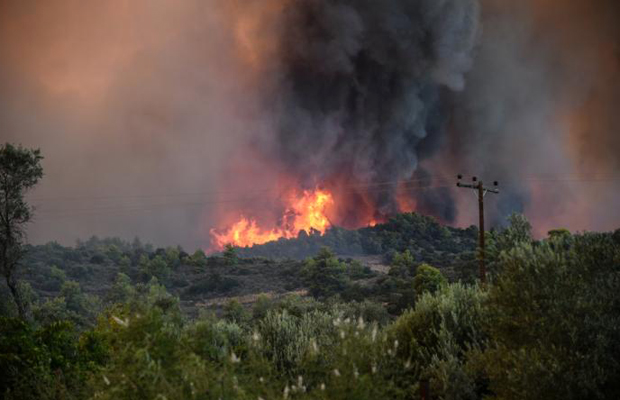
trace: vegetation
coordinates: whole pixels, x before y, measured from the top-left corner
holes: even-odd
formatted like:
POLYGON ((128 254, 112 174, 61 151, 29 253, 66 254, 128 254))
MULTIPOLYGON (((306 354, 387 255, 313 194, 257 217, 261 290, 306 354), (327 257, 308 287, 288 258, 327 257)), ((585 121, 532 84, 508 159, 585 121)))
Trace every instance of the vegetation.
POLYGON ((47 289, 28 291, 35 319, 31 322, 4 316, 0 325, 0 377, 5 398, 87 398, 252 399, 263 398, 332 399, 417 399, 420 381, 428 379, 434 399, 517 399, 616 398, 620 394, 619 337, 620 231, 610 234, 554 235, 539 242, 513 233, 525 225, 519 223, 493 234, 494 245, 503 249, 493 256, 498 271, 484 288, 468 283, 449 283, 438 268, 416 262, 410 250, 395 254, 389 274, 377 275, 354 260, 339 259, 327 248, 308 261, 287 266, 239 257, 235 266, 225 259, 179 254, 179 264, 174 268, 175 257, 165 258, 162 251, 111 240, 91 240, 71 250, 55 244, 32 249, 29 260, 36 259, 45 248, 52 267, 48 275, 61 282, 58 296, 43 300, 47 289), (198 268, 194 260, 203 260, 204 268, 218 271, 247 268, 251 273, 254 264, 297 269, 301 287, 306 287, 312 297, 293 295, 277 298, 261 295, 251 308, 235 299, 189 319, 179 298, 174 276, 198 268), (73 253, 80 250, 88 268, 93 260, 115 270, 108 248, 112 241, 120 251, 118 271, 100 300, 67 277, 81 274, 69 260, 79 258, 73 253), (387 281, 411 295, 409 306, 396 310, 381 300, 387 281), (170 269, 166 283, 140 269, 142 254, 150 260, 161 258, 170 269), (347 292, 357 284, 376 301, 347 300, 347 292), (127 274, 120 272, 122 259, 134 260, 127 274), (91 253, 91 246, 98 248, 100 258, 91 253), (520 238, 511 245, 505 237, 520 238))
POLYGON ((468 260, 468 257, 458 257, 469 252, 473 259, 477 241, 477 228, 460 229, 442 226, 434 218, 414 213, 405 213, 395 216, 385 223, 353 231, 336 227, 329 229, 323 236, 317 233, 309 234, 302 232, 296 239, 282 239, 262 245, 238 249, 239 255, 246 257, 265 257, 303 259, 314 256, 324 247, 330 248, 337 254, 345 256, 368 255, 382 255, 389 262, 394 254, 408 251, 417 262, 426 262, 432 265, 443 266, 454 265, 455 261, 468 260))
POLYGON ((25 202, 24 197, 25 192, 32 188, 43 177, 43 170, 41 164, 42 157, 39 150, 26 149, 20 146, 14 146, 8 143, 0 146, 0 272, 4 278, 19 312, 21 318, 26 318, 26 309, 18 289, 16 273, 24 254, 23 248, 25 233, 25 224, 30 221, 32 214, 32 208, 25 202))
POLYGON ((228 247, 222 255, 207 256, 200 250, 190 255, 179 247, 157 248, 138 241, 93 238, 69 248, 53 242, 43 246, 23 246, 21 233, 30 211, 20 194, 40 177, 38 152, 4 146, 0 152, 0 162, 29 177, 18 191, 3 190, 11 200, 2 204, 4 222, 19 214, 2 236, 3 271, 7 285, 0 288, 0 395, 5 399, 420 399, 420 382, 429 382, 432 399, 610 399, 620 397, 620 297, 620 232, 573 234, 563 229, 552 230, 546 240, 533 240, 529 222, 522 216, 512 216, 506 229, 488 232, 490 278, 488 284, 480 287, 467 272, 476 259, 471 240, 475 231, 443 228, 433 220, 413 214, 399 215, 387 223, 355 232, 335 229, 322 238, 314 234, 251 249, 228 247), (243 257, 248 252, 273 249, 283 254, 304 251, 334 241, 336 251, 319 247, 311 258, 301 261, 243 257), (357 251, 368 251, 390 265, 387 271, 354 258, 357 251), (20 170, 15 163, 33 167, 20 170))

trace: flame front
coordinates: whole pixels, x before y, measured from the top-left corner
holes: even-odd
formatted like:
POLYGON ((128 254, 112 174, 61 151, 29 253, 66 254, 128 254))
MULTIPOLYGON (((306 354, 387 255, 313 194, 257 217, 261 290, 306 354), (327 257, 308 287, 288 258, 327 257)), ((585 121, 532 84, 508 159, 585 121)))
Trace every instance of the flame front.
POLYGON ((324 233, 331 224, 327 216, 328 208, 334 204, 334 199, 330 192, 318 189, 313 191, 305 191, 285 197, 289 202, 281 219, 280 226, 270 229, 261 228, 254 218, 243 216, 236 222, 222 232, 214 229, 210 230, 214 249, 219 250, 229 243, 240 247, 262 244, 282 238, 296 238, 301 230, 308 232, 312 230, 324 233))

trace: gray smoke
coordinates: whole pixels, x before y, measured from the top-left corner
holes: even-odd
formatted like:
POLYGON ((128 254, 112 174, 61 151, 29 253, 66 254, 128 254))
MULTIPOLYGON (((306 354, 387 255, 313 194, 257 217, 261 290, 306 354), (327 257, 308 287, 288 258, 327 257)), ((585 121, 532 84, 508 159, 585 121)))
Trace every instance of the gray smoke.
MULTIPOLYGON (((454 128, 450 135, 450 144, 438 162, 451 165, 453 169, 474 173, 502 183, 502 195, 489 199, 488 205, 492 224, 498 224, 511 212, 525 212, 532 221, 538 233, 545 234, 548 229, 564 225, 572 229, 616 229, 620 223, 620 214, 615 206, 620 200, 618 169, 620 165, 620 118, 616 108, 620 97, 620 85, 616 78, 620 72, 620 3, 614 0, 560 0, 509 2, 482 0, 484 28, 476 53, 475 62, 467 78, 467 88, 453 97, 451 114, 454 128)), ((461 212, 460 223, 475 222, 475 203, 464 197, 457 207, 461 212)))
MULTIPOLYGON (((335 185, 399 181, 413 178, 421 160, 432 156, 444 141, 448 120, 445 107, 446 93, 463 90, 465 86, 464 74, 471 68, 473 52, 479 33, 479 6, 477 0, 391 0, 339 1, 311 0, 290 3, 283 17, 279 62, 281 74, 277 81, 274 99, 278 123, 275 142, 268 142, 268 152, 310 185, 317 182, 335 185)), ((428 211, 448 220, 454 219, 454 209, 450 206, 449 193, 420 191, 419 195, 428 211), (431 198, 449 196, 441 202, 423 199, 425 195, 431 198)), ((386 215, 397 211, 396 196, 397 186, 387 191, 368 195, 379 214, 386 215)), ((356 193, 344 200, 354 206, 356 193)), ((356 225, 354 216, 348 222, 356 225)))

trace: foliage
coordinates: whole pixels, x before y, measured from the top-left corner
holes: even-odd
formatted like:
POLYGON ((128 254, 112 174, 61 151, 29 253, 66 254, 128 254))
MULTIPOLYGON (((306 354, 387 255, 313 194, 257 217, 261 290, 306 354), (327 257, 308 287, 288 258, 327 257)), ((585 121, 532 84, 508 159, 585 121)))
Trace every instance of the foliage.
POLYGON ((351 256, 360 255, 388 255, 395 252, 401 253, 409 250, 411 255, 419 262, 427 262, 434 265, 443 266, 453 262, 454 255, 465 252, 474 252, 476 247, 477 231, 475 227, 461 229, 442 226, 433 218, 414 213, 405 213, 394 216, 383 224, 356 230, 348 230, 337 227, 330 228, 322 235, 315 233, 309 234, 303 231, 298 238, 288 239, 282 239, 262 245, 238 249, 239 255, 247 257, 265 256, 269 257, 303 259, 315 255, 324 247, 329 247, 338 254, 351 256))
POLYGON ((487 339, 483 329, 486 318, 484 307, 485 293, 475 286, 469 287, 458 284, 452 284, 435 293, 425 292, 418 300, 415 307, 405 313, 388 328, 388 338, 400 344, 396 350, 399 357, 409 361, 417 367, 416 373, 418 377, 430 379, 432 392, 443 398, 456 399, 476 398, 476 393, 481 389, 476 385, 481 376, 470 373, 467 363, 469 353, 473 350, 481 350, 484 346, 487 339))
POLYGON ((193 266, 201 268, 206 266, 207 262, 207 258, 203 250, 199 249, 197 249, 187 261, 189 265, 193 265, 193 266))
POLYGON ((154 277, 161 280, 166 279, 170 274, 171 270, 165 258, 161 255, 157 255, 150 260, 148 256, 143 254, 140 259, 139 265, 140 271, 147 279, 154 277))
POLYGON ((125 303, 130 301, 135 296, 136 292, 131 282, 130 277, 120 271, 117 275, 113 286, 107 295, 107 301, 110 303, 125 303))
POLYGON ((96 318, 97 313, 101 310, 101 305, 98 298, 83 292, 78 282, 72 281, 67 281, 62 286, 60 296, 48 300, 42 304, 35 306, 33 312, 37 321, 43 324, 49 324, 59 320, 66 320, 71 321, 77 326, 82 328, 92 325, 96 318))
POLYGON ((238 263, 238 257, 237 252, 235 248, 232 244, 227 244, 225 247, 225 251, 223 252, 223 256, 225 260, 228 265, 234 265, 238 263))
MULTIPOLYGON (((349 236, 348 230, 336 230, 329 239, 344 246, 350 238, 361 248, 377 246, 391 264, 389 274, 374 273, 353 258, 340 258, 326 248, 304 262, 237 257, 235 266, 221 256, 206 257, 200 250, 191 256, 176 247, 154 249, 135 240, 131 243, 113 238, 92 238, 71 249, 55 243, 29 247, 23 275, 32 286, 24 283, 20 291, 32 306, 34 321, 0 318, 0 382, 3 398, 204 399, 418 399, 420 380, 429 379, 433 399, 619 398, 620 361, 619 300, 620 232, 572 236, 565 231, 541 241, 533 241, 527 220, 515 215, 506 230, 489 232, 489 260, 495 274, 485 287, 445 281, 475 260, 469 240, 477 231, 438 229, 432 220, 406 214, 383 226, 349 236), (264 293, 248 308, 246 294, 264 293), (258 280, 269 280, 276 290, 262 290, 258 280), (433 268, 425 259, 452 260, 433 268), (282 292, 307 287, 312 297, 301 291, 286 295, 282 292), (104 293, 105 307, 91 292, 104 293), (76 271, 90 271, 74 281, 76 271), (217 307, 218 316, 209 312, 217 307)), ((17 312, 6 287, 0 288, 0 307, 12 316, 17 312)), ((312 232, 300 240, 318 244, 318 236, 312 232)))
POLYGON ((557 239, 569 237, 571 234, 569 230, 565 228, 556 228, 558 229, 553 229, 548 232, 548 235, 550 239, 557 239))
POLYGON ((323 248, 314 258, 310 259, 306 262, 302 271, 302 275, 308 287, 310 294, 315 297, 320 298, 328 297, 343 290, 347 286, 346 265, 337 259, 332 251, 327 248, 323 248))
POLYGON ((238 300, 234 299, 228 302, 225 306, 223 315, 225 319, 236 324, 243 325, 249 321, 251 317, 249 313, 238 300))
POLYGON ((32 209, 26 202, 24 198, 25 193, 37 184, 43 176, 43 170, 41 164, 42 157, 39 149, 33 150, 7 143, 0 146, 0 222, 0 271, 9 289, 21 318, 26 318, 26 307, 23 303, 18 288, 16 277, 17 268, 24 255, 25 224, 29 222, 32 216, 32 209))
POLYGON ((433 293, 439 290, 447 284, 447 280, 439 270, 427 264, 422 264, 417 267, 416 275, 413 280, 413 285, 416 295, 419 296, 426 292, 433 293))
POLYGON ((618 334, 620 301, 620 247, 609 234, 588 234, 574 237, 565 236, 534 245, 524 242, 502 256, 503 271, 490 290, 489 306, 492 322, 489 326, 494 345, 483 355, 493 391, 502 399, 573 399, 584 398, 597 399, 618 398, 620 394, 620 365, 616 355, 620 353, 620 338, 618 334))
POLYGON ((102 344, 95 336, 80 337, 71 323, 58 321, 36 329, 26 322, 13 318, 0 317, 0 393, 3 399, 36 399, 79 398, 83 397, 86 378, 103 360, 96 351, 102 344))

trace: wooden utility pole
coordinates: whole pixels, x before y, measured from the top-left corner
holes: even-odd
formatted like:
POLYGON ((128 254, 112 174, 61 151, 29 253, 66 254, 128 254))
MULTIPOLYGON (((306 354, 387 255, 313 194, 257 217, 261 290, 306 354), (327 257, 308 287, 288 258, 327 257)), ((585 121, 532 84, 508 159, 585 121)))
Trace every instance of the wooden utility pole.
MULTIPOLYGON (((475 176, 472 178, 473 184, 465 184, 461 182, 462 175, 458 175, 457 178, 458 179, 457 186, 461 188, 467 188, 476 190, 477 194, 479 209, 479 229, 480 267, 479 266, 480 280, 482 284, 486 283, 485 249, 485 235, 484 212, 484 198, 487 192, 498 194, 500 190, 493 188, 485 188, 483 182, 478 180, 475 176)), ((493 184, 494 188, 498 186, 498 183, 496 180, 493 184)))

